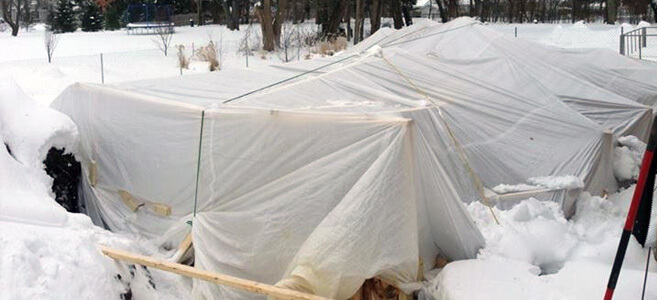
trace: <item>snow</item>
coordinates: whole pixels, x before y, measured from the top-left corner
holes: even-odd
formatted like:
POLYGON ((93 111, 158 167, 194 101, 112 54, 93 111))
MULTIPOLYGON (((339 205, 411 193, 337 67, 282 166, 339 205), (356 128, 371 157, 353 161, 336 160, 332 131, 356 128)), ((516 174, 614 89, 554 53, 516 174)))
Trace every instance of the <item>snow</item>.
POLYGON ((499 194, 511 193, 543 189, 551 190, 584 188, 584 183, 580 178, 570 175, 566 176, 553 176, 535 177, 527 179, 527 184, 518 184, 514 185, 506 184, 500 184, 492 188, 493 191, 499 194))
MULTIPOLYGON (((0 34, 0 71, 13 78, 17 85, 29 96, 42 104, 47 105, 66 87, 76 82, 101 83, 103 79, 101 73, 101 52, 103 56, 104 82, 108 84, 146 79, 179 76, 209 72, 208 63, 198 60, 193 52, 213 40, 222 53, 221 69, 243 68, 246 63, 244 55, 236 51, 247 28, 243 25, 240 31, 228 31, 225 26, 213 25, 198 27, 176 27, 170 44, 169 55, 165 56, 158 46, 157 35, 129 35, 124 31, 79 32, 58 34, 58 42, 54 51, 52 63, 48 64, 44 41, 44 27, 38 25, 28 32, 22 30, 17 37, 13 37, 7 32, 0 34), (175 45, 183 45, 187 57, 191 58, 190 69, 179 70, 175 45)), ((275 55, 255 52, 248 62, 250 69, 273 64, 283 64, 282 59, 275 55)), ((315 28, 311 21, 297 26, 308 27, 305 32, 315 28)), ((252 36, 259 36, 259 25, 253 28, 252 36)), ((302 48, 301 52, 302 60, 307 51, 302 48)))
POLYGON ((73 148, 77 138, 76 128, 69 118, 49 108, 37 104, 18 87, 10 78, 0 78, 0 139, 3 143, 0 148, 0 287, 2 299, 70 299, 74 298, 91 299, 102 297, 116 299, 130 287, 133 295, 141 295, 141 299, 172 299, 181 298, 185 289, 180 279, 158 272, 152 272, 151 276, 157 279, 160 286, 158 290, 151 288, 144 276, 137 274, 133 277, 110 259, 102 255, 95 247, 100 243, 123 249, 138 251, 155 252, 153 244, 139 239, 109 232, 93 225, 86 215, 68 213, 54 201, 51 190, 52 180, 44 171, 42 162, 51 146, 73 148), (122 281, 116 279, 117 274, 123 274, 122 281))
MULTIPOLYGON (((0 109, 0 139, 11 151, 0 144, 0 299, 41 299, 98 298, 119 299, 129 286, 136 299, 176 299, 189 297, 189 280, 156 270, 139 268, 132 270, 105 257, 96 249, 96 245, 103 244, 142 253, 158 253, 157 244, 131 235, 110 232, 93 225, 87 216, 69 213, 55 203, 51 189, 52 179, 44 172, 42 162, 49 148, 55 146, 75 152, 77 130, 69 118, 46 107, 66 86, 78 81, 101 83, 100 53, 103 53, 105 83, 110 84, 119 82, 181 75, 174 52, 165 57, 154 42, 153 35, 127 35, 124 31, 61 34, 52 64, 48 64, 43 43, 43 28, 40 24, 14 38, 7 32, 0 32, 0 109)), ((476 202, 466 207, 487 240, 477 259, 451 262, 444 269, 429 271, 422 294, 439 299, 601 299, 615 253, 634 187, 630 187, 604 198, 583 193, 578 198, 576 214, 568 221, 557 204, 529 198, 508 210, 493 209, 501 224, 495 224, 487 207, 476 202)), ((573 24, 488 25, 510 35, 518 26, 518 38, 555 46, 574 48, 596 47, 617 50, 621 27, 625 31, 644 26, 584 24, 573 24)), ((234 33, 214 25, 201 27, 177 27, 171 45, 184 45, 188 55, 195 49, 221 37, 224 49, 222 69, 245 68, 245 58, 236 51, 244 30, 234 33)), ((618 284, 616 299, 639 299, 647 252, 632 237, 618 284)), ((635 137, 623 137, 618 140, 613 165, 618 181, 636 180, 645 144, 635 137)), ((499 194, 537 189, 571 189, 583 187, 582 181, 575 176, 529 178, 526 183, 500 185, 492 189, 499 194)), ((248 59, 250 68, 283 63, 276 55, 257 53, 248 59)), ((657 264, 652 262, 645 299, 657 299, 657 264)), ((207 63, 193 59, 189 69, 182 70, 183 75, 208 72, 207 63)), ((375 46, 365 55, 382 55, 381 47, 375 46)), ((657 236, 653 225, 647 241, 654 244, 657 236)), ((392 30, 384 27, 380 32, 392 30)))
POLYGON ((632 136, 626 136, 618 139, 619 146, 614 149, 614 157, 613 166, 614 174, 618 181, 622 182, 630 180, 636 180, 639 174, 642 157, 646 147, 646 144, 641 141, 636 137, 632 136))
MULTIPOLYGON (((602 299, 605 288, 633 191, 633 187, 605 198, 597 197, 582 192, 577 203, 577 214, 570 220, 566 220, 559 206, 552 202, 542 202, 531 198, 506 211, 493 209, 501 225, 495 224, 487 207, 477 202, 470 204, 468 209, 486 239, 486 246, 475 259, 449 263, 433 280, 425 283, 424 294, 439 299, 602 299)), ((629 245, 616 291, 616 299, 640 299, 647 252, 632 238, 629 245)), ((657 265, 653 262, 649 270, 646 299, 655 299, 657 295, 657 265)))
MULTIPOLYGON (((655 26, 643 21, 636 25, 624 23, 620 25, 610 25, 586 23, 579 21, 574 24, 494 24, 487 25, 492 28, 508 35, 513 36, 517 28, 517 38, 542 44, 564 48, 600 48, 609 49, 618 53, 619 49, 621 29, 626 33, 632 30, 649 26, 655 26)), ((647 48, 642 49, 642 58, 648 60, 657 61, 657 44, 649 42, 655 38, 648 37, 647 48)), ((631 56, 638 58, 638 50, 631 56)), ((652 35, 655 30, 647 32, 652 35)))

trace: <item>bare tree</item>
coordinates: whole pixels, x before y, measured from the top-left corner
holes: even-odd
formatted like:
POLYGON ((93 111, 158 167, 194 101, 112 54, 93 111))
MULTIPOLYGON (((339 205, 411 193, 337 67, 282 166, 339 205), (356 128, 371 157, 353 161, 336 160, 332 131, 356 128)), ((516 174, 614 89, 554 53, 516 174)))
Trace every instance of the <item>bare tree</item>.
POLYGON ((299 25, 294 25, 290 22, 285 22, 282 26, 281 39, 279 47, 283 52, 279 54, 279 58, 284 62, 289 62, 295 58, 294 53, 295 53, 294 48, 298 48, 296 52, 297 57, 300 53, 301 43, 301 34, 299 29, 299 25))
POLYGON ((47 52, 48 62, 49 63, 51 63, 52 58, 53 54, 58 42, 58 38, 55 32, 50 29, 51 28, 46 28, 46 29, 44 33, 44 45, 47 52))
POLYGON ((256 41, 252 41, 253 37, 258 34, 256 32, 254 35, 254 27, 251 22, 246 28, 242 37, 239 44, 238 50, 238 54, 241 53, 245 58, 246 67, 248 67, 248 59, 252 54, 254 49, 259 49, 260 42, 258 37, 256 37, 256 41))
POLYGON ((22 15, 22 11, 27 1, 21 0, 0 0, 0 9, 5 20, 12 30, 12 36, 17 36, 19 29, 20 19, 22 15))
POLYGON ((154 43, 156 43, 158 47, 165 55, 166 57, 168 54, 168 50, 171 43, 172 37, 174 30, 172 25, 169 25, 165 26, 159 26, 155 28, 155 31, 157 35, 157 39, 154 39, 154 43))

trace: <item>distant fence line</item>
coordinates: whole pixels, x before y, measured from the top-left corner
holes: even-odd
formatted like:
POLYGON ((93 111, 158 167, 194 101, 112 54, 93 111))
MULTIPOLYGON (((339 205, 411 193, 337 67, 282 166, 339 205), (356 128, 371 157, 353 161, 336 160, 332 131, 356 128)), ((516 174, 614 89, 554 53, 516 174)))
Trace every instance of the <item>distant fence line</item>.
POLYGON ((636 57, 639 59, 644 59, 646 54, 652 58, 652 56, 657 56, 657 26, 650 26, 635 29, 624 33, 622 27, 621 29, 619 53, 626 56, 636 57))

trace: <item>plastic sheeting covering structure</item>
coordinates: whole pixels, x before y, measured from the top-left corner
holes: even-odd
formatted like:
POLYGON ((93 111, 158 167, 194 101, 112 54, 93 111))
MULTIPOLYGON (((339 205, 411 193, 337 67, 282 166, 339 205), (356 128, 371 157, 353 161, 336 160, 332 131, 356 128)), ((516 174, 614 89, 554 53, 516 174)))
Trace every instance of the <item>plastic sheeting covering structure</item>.
MULTIPOLYGON (((340 299, 349 298, 367 278, 377 276, 405 289, 416 280, 421 259, 428 270, 438 253, 450 259, 473 258, 484 241, 462 203, 481 200, 472 176, 476 176, 489 189, 499 184, 521 184, 529 177, 575 175, 585 181, 585 189, 595 194, 617 189, 611 166, 615 135, 645 132, 652 116, 651 108, 639 103, 651 90, 650 82, 642 82, 634 100, 588 81, 562 77, 567 73, 553 64, 535 63, 507 47, 497 46, 500 36, 461 21, 440 26, 426 21, 399 31, 382 30, 364 43, 374 40, 384 46, 382 51, 334 58, 332 66, 317 68, 328 62, 302 62, 271 70, 248 70, 123 84, 119 86, 73 85, 62 93, 52 106, 68 115, 78 124, 81 140, 77 158, 82 159, 84 177, 82 191, 94 221, 115 230, 129 230, 151 238, 186 229, 185 220, 191 220, 196 267, 340 299), (118 190, 126 191, 141 204, 158 203, 171 207, 171 216, 162 216, 142 207, 133 212, 123 201, 118 190), (463 52, 448 49, 460 30, 482 46, 463 52), (95 165, 96 181, 93 187, 89 179, 89 165, 95 165)), ((259 298, 230 288, 194 281, 193 296, 219 299, 259 298)), ((562 203, 566 212, 574 208, 561 191, 551 199, 562 203)), ((564 53, 564 59, 585 55, 581 53, 564 53)), ((581 68, 594 75, 602 72, 581 68)))

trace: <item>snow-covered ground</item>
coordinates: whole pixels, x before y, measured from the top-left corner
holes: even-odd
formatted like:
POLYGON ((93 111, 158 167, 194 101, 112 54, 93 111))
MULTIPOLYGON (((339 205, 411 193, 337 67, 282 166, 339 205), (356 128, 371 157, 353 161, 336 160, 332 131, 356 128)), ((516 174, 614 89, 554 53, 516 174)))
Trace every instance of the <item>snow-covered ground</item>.
MULTIPOLYGON (((620 36, 621 32, 626 33, 634 29, 651 26, 656 26, 643 21, 637 25, 633 25, 625 23, 621 25, 586 24, 581 21, 574 24, 489 24, 490 27, 507 34, 516 36, 517 32, 517 38, 543 44, 565 48, 606 48, 616 51, 620 51, 620 36)), ((647 37, 647 47, 642 49, 642 59, 657 61, 657 37, 647 37)), ((632 40, 629 39, 627 47, 628 55, 632 57, 639 58, 638 47, 632 53, 630 50, 632 40)), ((652 34, 657 33, 657 29, 652 29, 647 34, 652 34)))
MULTIPOLYGON (((78 81, 99 83, 101 79, 100 53, 103 53, 105 82, 109 83, 180 75, 174 47, 166 57, 157 47, 154 35, 126 35, 123 31, 88 33, 77 32, 60 35, 53 62, 48 64, 43 43, 43 27, 12 37, 6 32, 0 34, 0 138, 12 152, 0 144, 0 299, 42 299, 95 298, 118 299, 129 288, 137 299, 175 299, 188 298, 190 283, 188 279, 155 270, 138 268, 130 270, 101 255, 95 245, 106 244, 143 253, 156 253, 156 244, 125 233, 112 233, 92 225, 87 216, 68 213, 55 203, 51 189, 52 179, 44 172, 42 162, 50 146, 73 148, 77 135, 75 126, 67 117, 46 107, 67 85, 78 81)), ((487 244, 477 259, 449 263, 443 270, 436 270, 428 274, 423 293, 439 299, 601 299, 633 190, 632 186, 606 198, 580 194, 576 215, 568 221, 556 204, 529 199, 506 211, 493 210, 502 224, 495 224, 488 209, 479 203, 469 204, 468 209, 485 236, 487 244)), ((500 25, 488 25, 512 35, 517 26, 519 38, 562 47, 598 47, 617 50, 620 26, 595 25, 500 25)), ((246 61, 236 50, 244 32, 231 32, 220 26, 178 27, 171 45, 184 45, 187 52, 211 41, 223 41, 222 69, 244 68, 246 61)), ((615 299, 639 299, 647 253, 632 239, 620 278, 615 299)), ((636 178, 644 144, 628 136, 617 149, 614 168, 620 181, 636 178)), ((249 68, 282 63, 278 54, 263 55, 257 52, 249 58, 249 68)), ((646 299, 657 299, 657 264, 653 261, 650 269, 646 299)), ((210 72, 205 62, 193 61, 189 70, 183 70, 183 74, 210 72)), ((534 186, 558 183, 539 181, 530 183, 534 186)))

